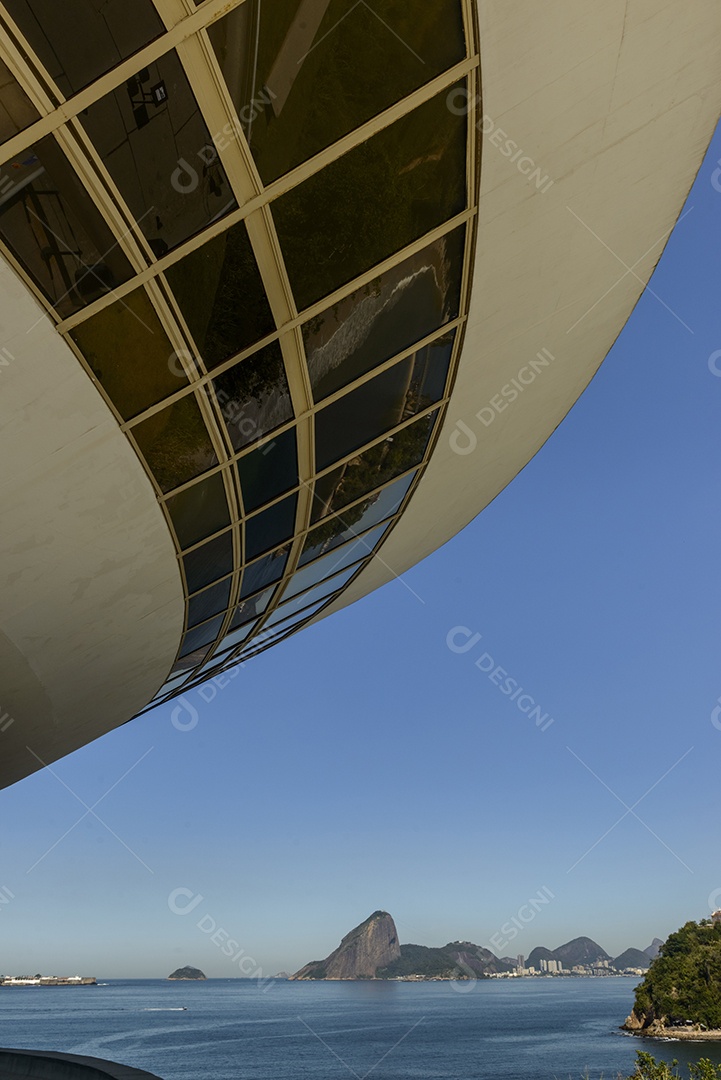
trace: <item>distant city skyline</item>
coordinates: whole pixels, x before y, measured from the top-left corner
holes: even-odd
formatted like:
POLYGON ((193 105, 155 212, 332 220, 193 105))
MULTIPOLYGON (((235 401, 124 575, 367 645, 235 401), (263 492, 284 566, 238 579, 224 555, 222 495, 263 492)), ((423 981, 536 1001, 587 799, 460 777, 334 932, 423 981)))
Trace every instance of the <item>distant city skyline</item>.
MULTIPOLYGON (((0 877, 0 969, 5 973, 83 974, 104 977, 164 977, 181 964, 193 964, 213 978, 292 970, 331 951, 346 932, 380 906, 394 915, 402 942, 436 945, 462 938, 488 948, 500 932, 511 957, 588 934, 612 955, 640 947, 721 906, 721 871, 717 858, 718 768, 721 751, 721 578, 719 574, 721 354, 719 229, 721 138, 717 132, 678 227, 650 286, 595 380, 557 432, 514 482, 459 536, 399 580, 250 662, 230 681, 195 692, 184 716, 165 705, 0 794, 0 814, 14 826, 4 836, 0 877), (504 677, 515 680, 554 722, 542 730, 503 689, 504 677), (545 888, 550 896, 527 923, 519 913, 545 888)), ((609 255, 609 289, 619 275, 609 255)), ((641 253, 622 251, 629 265, 641 253)))

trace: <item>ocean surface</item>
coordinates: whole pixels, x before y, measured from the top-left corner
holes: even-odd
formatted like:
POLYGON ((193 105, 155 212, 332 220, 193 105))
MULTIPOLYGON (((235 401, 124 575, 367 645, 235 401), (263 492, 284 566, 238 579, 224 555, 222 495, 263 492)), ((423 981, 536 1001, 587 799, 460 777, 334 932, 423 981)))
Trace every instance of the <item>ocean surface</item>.
POLYGON ((631 1009, 636 978, 562 978, 446 983, 306 983, 271 981, 260 987, 254 980, 210 980, 206 982, 112 981, 94 987, 0 988, 0 1046, 49 1049, 102 1057, 143 1068, 167 1080, 281 1080, 285 1078, 401 1080, 577 1080, 586 1074, 594 1080, 631 1074, 637 1049, 645 1049, 666 1060, 693 1061, 704 1055, 721 1064, 721 1044, 642 1041, 620 1033, 617 1028, 631 1009))

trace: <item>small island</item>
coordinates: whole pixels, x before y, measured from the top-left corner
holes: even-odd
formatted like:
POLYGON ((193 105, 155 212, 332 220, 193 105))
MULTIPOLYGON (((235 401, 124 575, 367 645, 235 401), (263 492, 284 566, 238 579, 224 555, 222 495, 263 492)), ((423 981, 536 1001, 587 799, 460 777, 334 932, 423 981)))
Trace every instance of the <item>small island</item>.
POLYGON ((688 922, 676 932, 671 934, 652 963, 646 977, 636 988, 634 1009, 622 1027, 633 1034, 645 1037, 721 1041, 721 911, 715 911, 712 918, 697 922, 688 922))
POLYGON ((186 966, 177 969, 167 977, 170 980, 178 981, 183 980, 194 980, 199 981, 206 980, 206 976, 200 969, 190 966, 186 966))

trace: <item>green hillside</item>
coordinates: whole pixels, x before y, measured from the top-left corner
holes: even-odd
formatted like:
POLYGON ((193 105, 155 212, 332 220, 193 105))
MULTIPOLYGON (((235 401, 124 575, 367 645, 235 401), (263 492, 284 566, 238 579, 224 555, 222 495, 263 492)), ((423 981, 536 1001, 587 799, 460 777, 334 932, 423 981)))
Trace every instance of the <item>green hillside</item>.
POLYGON ((634 1015, 646 1027, 656 1020, 669 1022, 684 1021, 701 1024, 710 1029, 721 1029, 721 923, 704 920, 699 923, 689 922, 670 936, 661 948, 659 956, 652 962, 649 972, 637 988, 634 1015))

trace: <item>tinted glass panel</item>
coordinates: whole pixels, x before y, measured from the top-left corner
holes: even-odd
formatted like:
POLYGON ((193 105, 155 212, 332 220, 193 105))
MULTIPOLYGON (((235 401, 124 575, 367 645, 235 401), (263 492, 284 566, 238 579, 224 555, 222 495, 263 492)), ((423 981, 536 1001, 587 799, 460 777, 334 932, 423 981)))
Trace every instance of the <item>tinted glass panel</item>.
POLYGON ((189 382, 144 288, 139 288, 77 326, 70 332, 96 376, 124 419, 129 419, 181 389, 189 382))
POLYGON ((308 534, 299 563, 299 567, 334 548, 395 513, 413 481, 415 474, 409 474, 383 490, 344 512, 337 517, 329 519, 308 534))
MULTIPOLYGON (((186 678, 189 672, 204 660, 208 652, 207 647, 198 647, 197 649, 193 649, 188 653, 183 653, 173 666, 172 671, 174 673, 180 671, 186 672, 186 678)), ((186 639, 183 640, 184 646, 186 639)), ((192 639, 190 643, 192 646, 192 639)))
POLYGON ((229 651, 236 647, 248 638, 253 630, 255 624, 251 623, 240 628, 225 636, 222 643, 224 647, 228 646, 228 652, 224 653, 224 657, 213 657, 213 664, 219 659, 228 659, 229 651))
POLYGON ((315 400, 320 400, 434 332, 459 314, 465 231, 463 227, 441 238, 424 250, 401 263, 312 320, 302 328, 315 400))
POLYGON ((337 573, 330 578, 322 581, 308 591, 294 598, 277 609, 265 625, 269 626, 276 623, 302 609, 329 595, 345 585, 358 570, 358 565, 354 565, 340 573, 337 573))
MULTIPOLYGON (((275 627, 283 627, 285 631, 289 630, 310 618, 328 603, 330 593, 324 592, 320 600, 301 609, 298 606, 298 601, 292 601, 277 610, 266 623, 264 628, 275 627)), ((338 587, 334 580, 332 592, 338 587)), ((340 580, 340 584, 345 583, 340 580)), ((306 600, 305 597, 299 599, 306 600)))
MULTIPOLYGON (((39 113, 4 62, 0 59, 0 142, 4 142, 39 118, 39 113)), ((0 192, 4 192, 6 179, 3 175, 0 179, 0 192)))
POLYGON ((330 165, 273 203, 273 213, 299 310, 305 308, 425 234, 465 208, 466 144, 466 120, 448 111, 446 91, 330 165))
POLYGON ((274 551, 246 567, 244 571, 240 596, 245 597, 251 595, 265 586, 280 580, 285 570, 290 549, 287 547, 274 551))
POLYGON ((188 605, 186 618, 188 627, 192 627, 226 609, 229 601, 232 579, 229 578, 190 598, 188 605))
POLYGON ((274 343, 247 358, 213 381, 214 393, 235 450, 239 450, 262 437, 293 417, 293 411, 284 369, 281 349, 278 343, 274 343))
POLYGON ((166 270, 166 276, 206 365, 209 369, 240 352, 276 329, 262 282, 247 234, 246 225, 242 222, 213 238, 166 270))
POLYGON ((293 596, 305 589, 309 588, 327 577, 368 556, 388 528, 388 523, 377 527, 363 537, 354 539, 343 547, 326 555, 296 572, 286 588, 284 598, 293 596))
POLYGON ((272 6, 251 0, 211 26, 208 31, 263 180, 267 183, 323 149, 465 57, 465 46, 460 2, 410 3, 406 0, 374 0, 373 5, 342 0, 273 0, 272 6))
POLYGON ((223 620, 223 616, 219 616, 210 622, 206 623, 187 632, 183 640, 181 651, 181 657, 185 657, 189 654, 214 641, 222 625, 223 620))
POLYGON ((394 435, 316 480, 311 519, 314 523, 330 513, 336 511, 399 474, 419 464, 423 458, 437 413, 433 413, 415 422, 394 435))
POLYGON ((298 474, 295 429, 292 428, 238 460, 237 466, 240 477, 244 505, 246 512, 250 512, 287 490, 298 485, 298 474))
POLYGON ((231 524, 222 476, 217 472, 207 479, 168 499, 166 503, 181 548, 186 548, 231 524))
POLYGON ((183 561, 188 590, 191 593, 232 572, 233 568, 233 542, 231 533, 225 533, 184 556, 183 561))
POLYGON ((132 434, 137 442, 162 491, 167 492, 202 473, 217 464, 217 458, 199 408, 194 396, 189 395, 132 428, 132 434))
POLYGON ((58 312, 65 317, 106 293, 131 276, 131 267, 110 230, 53 137, 48 136, 4 165, 0 190, 0 234, 20 262, 58 312))
POLYGON ((80 117, 118 188, 157 256, 163 255, 236 205, 229 184, 213 148, 213 144, 176 53, 170 52, 89 107, 80 117))
POLYGON ((273 594, 274 588, 270 588, 259 594, 243 601, 237 607, 230 626, 232 630, 244 625, 255 618, 260 614, 264 613, 273 594))
POLYGON ((320 411, 316 416, 316 451, 317 469, 323 469, 337 459, 379 436, 437 400, 443 395, 453 345, 451 335, 446 335, 443 339, 423 348, 320 411))
POLYGON ((64 94, 68 96, 77 91, 148 43, 165 29, 150 0, 94 0, 93 0, 4 0, 5 7, 50 75, 64 94))
POLYGON ((267 550, 275 547, 292 537, 294 531, 297 496, 293 495, 246 521, 245 532, 246 558, 251 559, 267 550))

